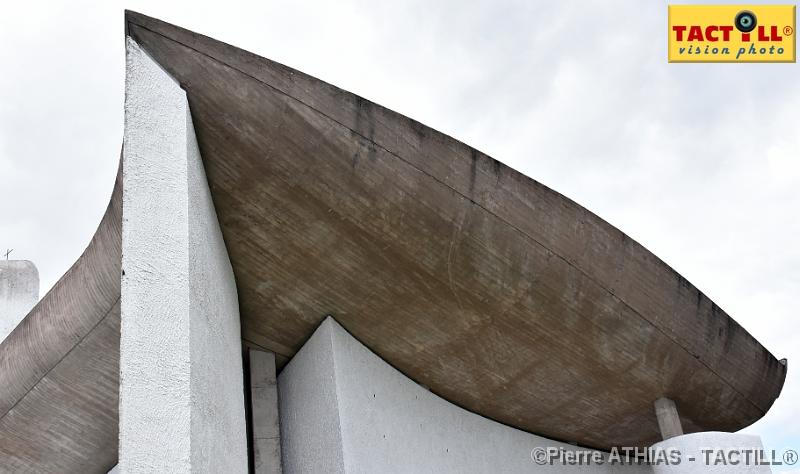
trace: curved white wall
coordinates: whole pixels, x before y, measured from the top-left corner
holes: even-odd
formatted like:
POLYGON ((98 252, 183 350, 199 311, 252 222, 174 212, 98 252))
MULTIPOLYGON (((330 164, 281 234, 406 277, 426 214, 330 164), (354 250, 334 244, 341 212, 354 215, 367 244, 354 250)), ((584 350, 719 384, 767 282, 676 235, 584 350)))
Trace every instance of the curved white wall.
POLYGON ((329 317, 284 369, 278 380, 282 449, 285 473, 501 473, 564 472, 651 472, 648 466, 539 466, 531 458, 532 449, 540 447, 562 447, 571 451, 577 448, 505 426, 455 406, 418 385, 382 360, 353 338, 329 317))
POLYGON ((704 473, 763 474, 772 472, 768 465, 760 465, 756 463, 754 451, 763 450, 762 442, 758 436, 737 433, 715 432, 701 432, 674 437, 656 444, 651 448, 665 451, 676 450, 680 453, 681 464, 666 465, 668 464, 653 465, 653 474, 681 474, 704 473), (748 463, 748 452, 751 457, 752 461, 748 463))

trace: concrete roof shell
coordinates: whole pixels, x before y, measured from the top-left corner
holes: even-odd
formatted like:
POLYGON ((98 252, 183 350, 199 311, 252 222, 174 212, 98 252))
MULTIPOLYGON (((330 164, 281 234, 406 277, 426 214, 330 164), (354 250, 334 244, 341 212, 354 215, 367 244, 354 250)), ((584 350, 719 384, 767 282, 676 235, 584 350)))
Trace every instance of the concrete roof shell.
MULTIPOLYGON (((215 40, 134 12, 126 13, 126 31, 185 88, 209 184, 237 281, 244 341, 290 359, 328 314, 368 347, 412 379, 459 406, 511 426, 548 437, 598 448, 652 444, 660 439, 652 402, 663 396, 676 401, 686 431, 736 431, 763 417, 781 391, 787 368, 699 290, 641 245, 573 201, 466 145, 399 114, 295 70, 215 40)), ((108 211, 87 251, 0 347, 0 455, 20 456, 43 423, 58 424, 51 443, 40 446, 41 453, 70 442, 63 426, 65 416, 99 440, 115 438, 118 370, 120 178, 108 211), (86 405, 68 417, 63 406, 86 405), (105 352, 80 350, 93 341, 105 352)), ((82 468, 81 460, 94 458, 97 466, 117 456, 111 442, 88 441, 68 446, 76 454, 52 471, 82 468)))

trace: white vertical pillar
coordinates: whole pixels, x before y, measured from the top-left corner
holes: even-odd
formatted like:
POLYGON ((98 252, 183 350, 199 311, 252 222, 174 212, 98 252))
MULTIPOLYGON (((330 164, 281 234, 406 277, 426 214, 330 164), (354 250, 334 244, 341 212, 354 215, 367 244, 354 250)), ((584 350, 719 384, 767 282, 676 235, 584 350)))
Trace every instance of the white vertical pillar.
POLYGON ((0 343, 5 339, 28 313, 38 301, 39 293, 39 277, 37 269, 32 262, 23 260, 12 260, 0 259, 0 343))
POLYGON ((660 398, 654 402, 655 411, 660 431, 662 435, 662 439, 665 440, 678 436, 683 435, 683 432, 678 412, 675 403, 671 399, 665 398, 660 398))
POLYGON ((252 417, 252 430, 255 474, 282 474, 281 463, 279 413, 275 357, 274 353, 249 349, 252 417))
POLYGON ((123 206, 120 371, 120 431, 119 472, 124 473, 170 472, 175 473, 202 472, 245 473, 248 469, 238 300, 232 271, 209 192, 185 94, 176 82, 128 37, 123 165, 123 206))

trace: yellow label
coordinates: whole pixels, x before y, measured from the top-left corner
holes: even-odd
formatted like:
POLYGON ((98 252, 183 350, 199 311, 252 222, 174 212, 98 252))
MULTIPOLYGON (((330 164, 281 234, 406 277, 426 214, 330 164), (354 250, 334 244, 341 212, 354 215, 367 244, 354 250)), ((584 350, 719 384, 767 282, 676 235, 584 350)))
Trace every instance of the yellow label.
POLYGON ((668 62, 795 62, 795 27, 796 9, 795 5, 668 5, 668 62))

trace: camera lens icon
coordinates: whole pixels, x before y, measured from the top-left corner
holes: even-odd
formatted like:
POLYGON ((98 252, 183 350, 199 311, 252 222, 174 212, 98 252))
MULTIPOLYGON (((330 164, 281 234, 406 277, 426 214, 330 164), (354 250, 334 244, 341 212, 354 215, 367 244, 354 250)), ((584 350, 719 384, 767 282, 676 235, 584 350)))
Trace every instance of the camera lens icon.
POLYGON ((756 28, 757 22, 756 15, 752 12, 747 10, 743 10, 736 15, 734 23, 736 28, 743 33, 748 33, 752 31, 756 28))

